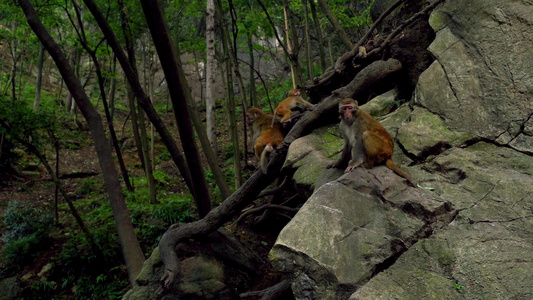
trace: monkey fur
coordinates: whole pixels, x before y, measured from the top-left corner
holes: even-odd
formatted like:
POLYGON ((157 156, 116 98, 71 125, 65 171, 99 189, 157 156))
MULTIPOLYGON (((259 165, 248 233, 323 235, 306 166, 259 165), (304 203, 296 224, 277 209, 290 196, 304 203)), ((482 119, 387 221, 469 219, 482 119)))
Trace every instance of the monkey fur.
POLYGON ((274 112, 274 117, 272 120, 272 127, 277 119, 282 123, 286 122, 290 122, 291 113, 291 109, 295 107, 299 104, 303 105, 306 108, 311 108, 311 109, 315 107, 315 105, 308 102, 301 97, 300 89, 293 89, 289 91, 289 96, 285 99, 279 104, 274 112))
POLYGON ((339 104, 339 113, 341 120, 339 127, 344 139, 344 146, 341 157, 334 163, 327 166, 327 168, 344 168, 346 165, 345 174, 360 166, 370 169, 376 165, 383 164, 400 176, 408 180, 411 185, 414 185, 410 175, 398 168, 392 160, 392 156, 394 145, 392 138, 385 128, 376 120, 371 117, 368 113, 359 108, 357 101, 350 98, 345 98, 339 104))
POLYGON ((270 155, 270 154, 283 140, 283 135, 281 129, 281 123, 273 121, 273 116, 270 114, 266 114, 257 108, 253 107, 247 110, 246 121, 248 125, 253 124, 253 135, 252 140, 254 140, 254 150, 256 157, 260 163, 260 167, 263 173, 267 174, 267 167, 270 155))

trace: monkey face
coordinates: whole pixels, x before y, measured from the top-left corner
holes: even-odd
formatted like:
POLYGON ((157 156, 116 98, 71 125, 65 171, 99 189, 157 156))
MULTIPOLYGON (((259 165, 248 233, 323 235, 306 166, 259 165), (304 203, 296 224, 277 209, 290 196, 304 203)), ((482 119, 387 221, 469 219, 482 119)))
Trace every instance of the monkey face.
POLYGON ((352 124, 358 111, 358 106, 356 101, 350 98, 349 98, 342 100, 339 105, 339 114, 341 118, 344 122, 348 124, 352 124))
POLYGON ((341 113, 342 117, 345 121, 345 122, 349 123, 353 122, 355 110, 356 110, 354 105, 352 104, 346 104, 341 107, 341 113))

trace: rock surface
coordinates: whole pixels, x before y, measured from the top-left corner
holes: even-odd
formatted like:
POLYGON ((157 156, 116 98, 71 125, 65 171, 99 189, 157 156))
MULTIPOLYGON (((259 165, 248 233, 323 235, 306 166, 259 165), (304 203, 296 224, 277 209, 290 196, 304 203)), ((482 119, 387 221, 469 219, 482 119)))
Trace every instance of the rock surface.
POLYGON ((289 150, 287 167, 297 167, 295 179, 314 188, 315 192, 280 234, 271 254, 273 265, 289 276, 295 299, 533 299, 533 287, 533 164, 533 6, 531 1, 519 0, 448 0, 434 11, 429 20, 437 36, 429 48, 437 60, 421 75, 412 102, 379 119, 395 138, 397 145, 393 158, 400 167, 411 173, 421 188, 410 187, 399 177, 384 167, 357 170, 344 176, 340 170, 318 170, 334 159, 343 144, 335 128, 322 129, 293 143, 301 146, 289 150))

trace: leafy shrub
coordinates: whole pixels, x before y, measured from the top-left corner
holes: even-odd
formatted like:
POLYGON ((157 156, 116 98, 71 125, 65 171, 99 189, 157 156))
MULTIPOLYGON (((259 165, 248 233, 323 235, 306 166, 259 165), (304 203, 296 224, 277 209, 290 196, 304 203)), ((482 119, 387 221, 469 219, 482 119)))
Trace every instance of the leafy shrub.
POLYGON ((4 218, 6 230, 3 236, 5 244, 2 256, 7 272, 17 270, 28 264, 37 255, 49 246, 49 240, 48 235, 51 229, 53 221, 52 215, 44 210, 31 207, 19 201, 11 201, 8 205, 4 218))
POLYGON ((180 222, 189 222, 195 219, 195 212, 192 203, 191 199, 185 198, 174 198, 176 199, 171 199, 166 202, 162 203, 155 208, 152 214, 152 218, 162 221, 169 225, 180 222))

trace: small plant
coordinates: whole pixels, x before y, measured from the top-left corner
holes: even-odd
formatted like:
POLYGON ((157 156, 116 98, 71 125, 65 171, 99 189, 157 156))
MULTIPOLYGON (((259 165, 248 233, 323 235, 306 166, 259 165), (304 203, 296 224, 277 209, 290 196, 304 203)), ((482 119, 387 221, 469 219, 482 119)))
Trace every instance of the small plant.
POLYGON ((161 203, 152 213, 152 218, 160 220, 164 222, 169 225, 180 222, 188 222, 193 221, 195 217, 191 199, 183 198, 179 198, 177 199, 172 199, 165 203, 161 203))
POLYGON ((57 284, 55 282, 41 281, 37 281, 32 284, 32 285, 29 290, 31 294, 31 299, 48 299, 52 298, 53 293, 57 284))
POLYGON ((15 271, 20 269, 29 263, 37 255, 48 247, 49 241, 48 235, 52 227, 53 219, 52 215, 44 210, 31 207, 19 201, 11 201, 8 205, 4 218, 4 223, 7 231, 3 234, 5 245, 2 254, 2 258, 5 264, 5 270, 10 271, 15 271))
POLYGON ((462 292, 462 287, 459 283, 455 283, 455 289, 460 292, 462 292))
POLYGON ((172 176, 168 174, 163 171, 159 170, 153 172, 154 179, 159 183, 163 185, 168 185, 170 180, 172 179, 172 176))

